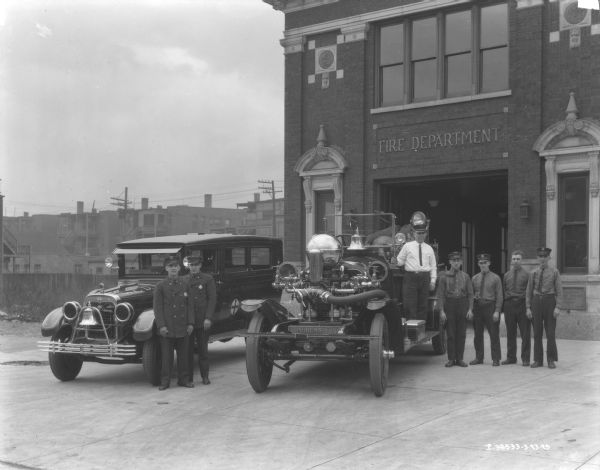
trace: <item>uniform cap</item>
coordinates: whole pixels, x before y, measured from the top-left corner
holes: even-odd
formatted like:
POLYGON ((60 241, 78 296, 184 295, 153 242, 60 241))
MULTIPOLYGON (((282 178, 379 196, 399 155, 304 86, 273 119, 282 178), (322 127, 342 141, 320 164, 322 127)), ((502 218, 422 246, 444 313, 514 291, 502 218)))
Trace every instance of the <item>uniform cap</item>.
POLYGON ((198 265, 202 263, 203 262, 203 258, 199 256, 188 256, 187 259, 189 265, 198 265))
POLYGON ((551 251, 553 251, 549 248, 545 247, 539 247, 536 252, 538 257, 546 257, 550 256, 551 251))
POLYGON ((477 260, 480 261, 491 261, 491 257, 490 254, 486 253, 481 253, 477 255, 477 260))
POLYGON ((448 254, 448 258, 450 261, 455 260, 462 260, 462 256, 460 252, 456 251, 454 251, 448 254))
POLYGON ((179 257, 175 255, 170 255, 166 257, 164 263, 165 266, 175 265, 179 265, 179 257))

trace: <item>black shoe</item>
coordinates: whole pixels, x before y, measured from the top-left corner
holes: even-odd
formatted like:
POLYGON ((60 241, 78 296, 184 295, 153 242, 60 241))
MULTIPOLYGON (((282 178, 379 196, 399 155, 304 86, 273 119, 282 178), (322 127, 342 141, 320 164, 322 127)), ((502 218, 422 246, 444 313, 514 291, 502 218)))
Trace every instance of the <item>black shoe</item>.
POLYGON ((454 362, 456 363, 455 364, 461 367, 468 367, 467 363, 462 360, 458 360, 454 362))
POLYGON ((473 359, 475 360, 470 361, 469 365, 474 365, 483 364, 483 360, 473 359))
POLYGON ((167 389, 171 386, 168 384, 161 384, 158 388, 159 391, 162 391, 167 389))
POLYGON ((445 367, 452 367, 454 365, 454 361, 452 360, 450 360, 445 363, 445 367))
POLYGON ((192 382, 188 382, 186 383, 178 383, 178 386, 188 388, 194 388, 194 383, 192 382))
POLYGON ((499 361, 493 361, 492 366, 498 366, 500 365, 499 361))
POLYGON ((202 383, 205 385, 209 385, 211 383, 208 377, 203 377, 202 379, 202 383))
POLYGON ((548 368, 553 369, 557 368, 556 367, 555 362, 553 361, 548 361, 548 368))
POLYGON ((528 367, 530 366, 530 362, 528 361, 523 361, 522 366, 524 367, 528 367))
POLYGON ((538 362, 534 361, 531 365, 530 367, 533 368, 537 368, 542 366, 544 364, 542 364, 538 362))
POLYGON ((503 365, 516 364, 516 359, 507 359, 503 361, 500 363, 503 365))

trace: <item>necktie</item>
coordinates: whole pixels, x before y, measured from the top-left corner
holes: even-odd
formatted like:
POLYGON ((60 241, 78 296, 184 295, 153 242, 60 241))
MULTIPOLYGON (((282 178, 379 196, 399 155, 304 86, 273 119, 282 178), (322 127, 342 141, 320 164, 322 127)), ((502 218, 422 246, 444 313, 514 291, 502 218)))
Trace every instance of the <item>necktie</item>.
POLYGON ((482 272, 481 275, 481 281, 479 289, 479 299, 483 299, 484 286, 485 278, 485 272, 482 272))
POLYGON ((422 259, 422 252, 421 243, 418 244, 419 252, 419 262, 420 266, 423 266, 422 259))
POLYGON ((543 294, 543 281, 544 267, 542 267, 540 271, 540 273, 538 285, 538 290, 540 294, 543 294))
POLYGON ((515 269, 513 271, 513 276, 512 293, 513 295, 516 294, 517 282, 517 275, 518 271, 519 270, 515 269))

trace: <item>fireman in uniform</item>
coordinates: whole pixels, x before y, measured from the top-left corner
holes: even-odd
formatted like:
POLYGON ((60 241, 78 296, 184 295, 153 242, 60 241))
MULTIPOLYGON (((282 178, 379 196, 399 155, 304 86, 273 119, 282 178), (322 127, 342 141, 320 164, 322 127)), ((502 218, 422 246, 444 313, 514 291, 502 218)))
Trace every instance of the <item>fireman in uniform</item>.
POLYGON ((167 278, 158 283, 154 292, 153 304, 156 323, 160 335, 161 355, 161 383, 158 390, 164 390, 170 387, 171 370, 174 348, 177 353, 177 367, 178 385, 190 388, 194 386, 188 375, 188 367, 187 362, 190 336, 194 328, 194 317, 188 301, 187 284, 184 278, 179 276, 180 269, 179 258, 175 256, 169 256, 165 261, 165 268, 167 272, 167 278))
MULTIPOLYGON (((490 338, 491 346, 492 366, 500 366, 501 350, 499 334, 499 323, 503 302, 502 282, 499 276, 490 270, 491 256, 485 252, 477 256, 480 273, 473 276, 472 281, 474 293, 473 321, 474 329, 474 345, 476 356, 470 363, 472 365, 482 364, 484 356, 484 340, 483 336, 484 326, 487 330, 490 338)), ((471 320, 471 315, 467 317, 471 320)))
POLYGON ((424 212, 417 211, 411 218, 411 227, 415 239, 405 244, 401 249, 397 257, 398 265, 405 267, 405 274, 403 280, 403 302, 405 309, 405 314, 408 318, 426 320, 429 292, 435 289, 437 274, 437 267, 435 255, 433 248, 425 242, 428 229, 428 222, 424 212))
POLYGON ((511 269, 504 274, 504 315, 506 328, 507 348, 507 358, 501 364, 515 364, 517 360, 517 325, 519 329, 521 338, 521 358, 523 366, 530 366, 530 360, 531 322, 526 315, 526 305, 525 298, 529 275, 522 266, 523 252, 520 250, 514 250, 511 255, 511 269))
POLYGON ((462 262, 462 254, 455 250, 448 255, 451 270, 441 273, 437 294, 440 311, 440 320, 446 323, 448 361, 444 366, 449 367, 456 365, 463 367, 468 367, 463 358, 466 336, 466 319, 472 315, 473 299, 473 289, 471 279, 468 274, 461 270, 462 262))
POLYGON ((530 273, 526 292, 526 314, 528 318, 533 320, 534 342, 534 350, 532 368, 543 366, 543 330, 545 329, 547 341, 547 362, 548 368, 555 369, 555 363, 558 359, 557 347, 555 337, 556 322, 560 312, 558 307, 562 305, 562 287, 560 275, 557 269, 548 265, 551 249, 543 247, 537 250, 539 266, 530 273))
POLYGON ((208 347, 209 333, 211 327, 216 305, 216 289, 215 282, 212 276, 200 271, 203 260, 201 256, 189 256, 188 260, 190 272, 187 288, 190 305, 195 321, 195 330, 191 337, 188 360, 189 379, 193 381, 194 357, 194 343, 196 343, 198 354, 198 358, 202 383, 206 385, 210 384, 209 375, 208 347))

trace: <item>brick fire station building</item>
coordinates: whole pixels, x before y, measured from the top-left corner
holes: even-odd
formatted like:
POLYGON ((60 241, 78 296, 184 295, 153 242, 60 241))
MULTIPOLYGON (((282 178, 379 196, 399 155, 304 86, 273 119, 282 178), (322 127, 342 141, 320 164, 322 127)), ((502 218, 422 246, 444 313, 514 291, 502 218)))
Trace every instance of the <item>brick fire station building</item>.
POLYGON ((562 274, 570 325, 598 339, 600 330, 600 239, 599 163, 600 141, 600 11, 579 9, 576 0, 518 0, 502 1, 434 0, 263 0, 285 14, 284 48, 285 66, 285 257, 290 260, 303 260, 306 241, 316 231, 341 232, 341 213, 393 212, 405 223, 416 209, 424 211, 431 220, 429 238, 438 242, 441 262, 451 250, 462 249, 467 273, 475 273, 474 254, 485 251, 492 254, 492 269, 501 274, 508 268, 511 249, 522 249, 529 263, 534 262, 536 246, 550 246, 554 261, 562 274))

